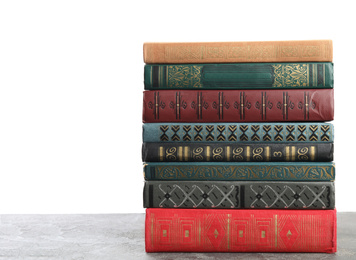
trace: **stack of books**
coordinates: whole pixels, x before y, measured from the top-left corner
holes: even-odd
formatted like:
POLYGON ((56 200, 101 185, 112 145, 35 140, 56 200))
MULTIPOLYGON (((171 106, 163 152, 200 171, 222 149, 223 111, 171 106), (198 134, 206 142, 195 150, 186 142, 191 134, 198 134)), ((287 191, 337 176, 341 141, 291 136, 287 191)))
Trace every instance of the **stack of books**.
POLYGON ((144 43, 144 60, 143 131, 142 159, 144 163, 144 205, 146 209, 145 240, 147 252, 336 252, 336 221, 333 152, 334 131, 332 123, 334 114, 332 41, 328 40, 303 41, 183 43, 144 43))

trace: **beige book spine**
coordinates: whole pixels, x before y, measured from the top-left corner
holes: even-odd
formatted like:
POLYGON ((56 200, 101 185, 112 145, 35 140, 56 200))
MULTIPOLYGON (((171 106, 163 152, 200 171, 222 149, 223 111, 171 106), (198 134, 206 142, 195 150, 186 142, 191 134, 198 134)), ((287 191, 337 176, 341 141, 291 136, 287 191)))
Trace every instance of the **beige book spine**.
POLYGON ((148 64, 163 63, 231 63, 254 62, 332 62, 333 56, 333 51, 332 40, 307 40, 303 41, 281 41, 247 42, 189 42, 151 43, 144 43, 143 48, 144 62, 148 64))

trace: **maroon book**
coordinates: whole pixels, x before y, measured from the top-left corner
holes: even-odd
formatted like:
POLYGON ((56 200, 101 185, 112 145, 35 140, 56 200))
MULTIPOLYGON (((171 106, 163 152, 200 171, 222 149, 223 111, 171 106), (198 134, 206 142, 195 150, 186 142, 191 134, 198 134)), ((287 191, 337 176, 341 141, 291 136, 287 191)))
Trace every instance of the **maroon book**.
POLYGON ((257 210, 215 209, 170 209, 150 208, 146 210, 145 235, 146 252, 316 252, 333 253, 337 251, 336 220, 336 210, 283 210, 261 209, 257 210))
POLYGON ((333 89, 302 89, 284 90, 274 89, 272 90, 227 90, 223 91, 215 90, 207 90, 203 91, 191 90, 178 91, 174 90, 150 91, 144 91, 143 96, 143 123, 166 122, 274 122, 307 121, 329 121, 333 120, 334 112, 334 100, 333 89))

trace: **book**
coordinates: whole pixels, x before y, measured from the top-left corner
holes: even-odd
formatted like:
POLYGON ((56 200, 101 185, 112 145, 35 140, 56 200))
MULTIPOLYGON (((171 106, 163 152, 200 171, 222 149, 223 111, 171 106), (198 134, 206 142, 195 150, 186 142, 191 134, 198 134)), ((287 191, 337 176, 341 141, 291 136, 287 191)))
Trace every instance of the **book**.
POLYGON ((333 63, 327 63, 234 63, 194 64, 158 64, 153 65, 149 64, 144 66, 144 87, 148 90, 171 89, 250 89, 306 88, 308 89, 319 88, 333 88, 333 63))
POLYGON ((257 181, 318 181, 335 181, 335 165, 331 162, 309 162, 305 163, 301 162, 256 162, 252 163, 242 162, 181 162, 150 163, 150 162, 143 165, 144 176, 145 180, 170 181, 257 181))
POLYGON ((143 197, 145 208, 185 208, 226 209, 230 208, 241 209, 322 209, 333 209, 335 206, 335 195, 334 182, 286 182, 282 181, 278 182, 224 181, 145 181, 143 197))
POLYGON ((278 123, 266 123, 261 123, 147 123, 143 124, 143 142, 184 142, 188 143, 193 142, 277 142, 333 142, 334 128, 332 123, 322 123, 314 122, 310 123, 302 122, 278 123))
POLYGON ((337 249, 337 233, 336 210, 302 210, 246 209, 175 209, 149 208, 146 211, 145 228, 145 246, 146 252, 304 252, 335 253, 337 249))
POLYGON ((223 91, 213 90, 205 90, 201 91, 193 90, 187 90, 177 91, 173 90, 151 91, 144 91, 143 96, 143 123, 168 122, 172 123, 177 122, 211 123, 218 122, 272 122, 311 121, 315 122, 322 121, 329 121, 333 120, 334 112, 334 102, 333 89, 297 89, 287 90, 276 89, 272 90, 227 90, 223 91))
POLYGON ((261 62, 332 62, 333 56, 333 48, 331 40, 303 40, 301 41, 266 41, 226 42, 148 42, 143 44, 143 52, 144 62, 149 64, 162 63, 220 63, 261 62))
POLYGON ((142 161, 145 162, 227 162, 286 162, 290 161, 301 162, 331 162, 333 159, 333 143, 293 143, 285 142, 261 143, 241 143, 235 142, 221 143, 217 142, 189 143, 166 142, 152 143, 144 142, 142 146, 142 161))

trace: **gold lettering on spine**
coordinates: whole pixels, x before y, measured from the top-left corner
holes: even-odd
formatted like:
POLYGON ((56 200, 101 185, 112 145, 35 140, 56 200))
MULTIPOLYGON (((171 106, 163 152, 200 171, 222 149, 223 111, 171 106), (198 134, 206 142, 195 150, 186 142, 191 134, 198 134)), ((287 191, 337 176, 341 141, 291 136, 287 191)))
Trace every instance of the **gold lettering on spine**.
POLYGON ((159 148, 159 155, 160 161, 163 161, 164 159, 164 149, 161 145, 159 148))
POLYGON ((311 146, 310 149, 311 162, 312 161, 316 160, 315 159, 315 146, 311 146))
POLYGON ((246 149, 246 161, 250 161, 250 150, 251 150, 250 146, 247 146, 246 149))
POLYGON ((188 158, 189 152, 189 148, 190 147, 186 146, 184 148, 184 160, 187 161, 188 161, 188 160, 189 156, 188 158))
POLYGON ((290 161, 290 147, 288 146, 287 145, 285 149, 286 155, 286 161, 290 161))
POLYGON ((178 161, 183 161, 183 148, 184 147, 180 146, 178 148, 178 161))
POLYGON ((310 75, 309 71, 310 65, 311 64, 306 64, 307 66, 306 70, 307 74, 307 87, 309 87, 310 83, 309 79, 310 75))
POLYGON ((293 146, 291 148, 291 161, 295 161, 296 152, 296 148, 297 147, 293 146))

